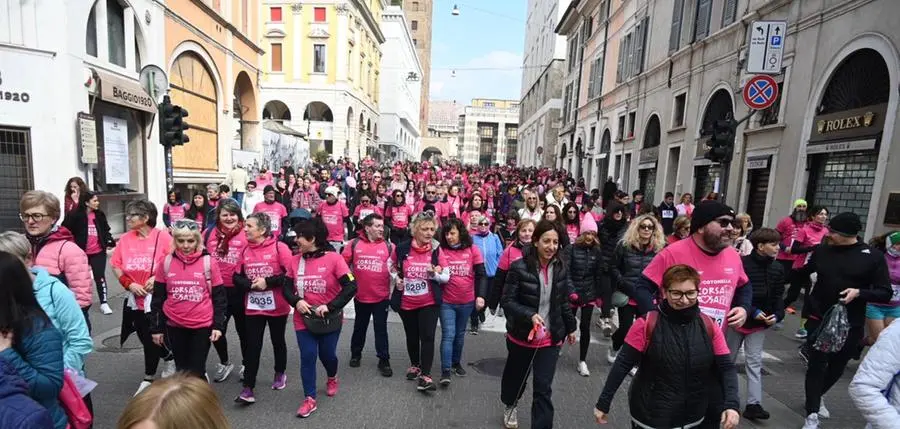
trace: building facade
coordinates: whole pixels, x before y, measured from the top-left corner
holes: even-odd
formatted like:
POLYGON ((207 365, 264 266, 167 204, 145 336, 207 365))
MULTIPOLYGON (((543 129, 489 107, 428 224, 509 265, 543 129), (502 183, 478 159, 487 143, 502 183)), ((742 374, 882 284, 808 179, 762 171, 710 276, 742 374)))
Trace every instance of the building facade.
POLYGON ((487 166, 498 164, 505 165, 516 165, 518 153, 518 135, 519 101, 510 100, 474 99, 470 106, 466 106, 462 114, 459 118, 459 138, 458 154, 460 161, 464 164, 487 166))
POLYGON ((382 29, 386 40, 383 46, 382 71, 380 94, 380 150, 381 160, 387 161, 408 160, 418 160, 420 152, 421 139, 419 118, 420 110, 422 70, 404 12, 399 6, 388 6, 382 14, 382 29))
POLYGON ((382 45, 385 40, 381 27, 382 12, 385 7, 385 0, 324 0, 314 3, 301 3, 282 0, 261 0, 261 45, 265 51, 261 75, 262 118, 277 120, 292 128, 308 134, 312 153, 325 150, 332 158, 346 157, 355 160, 378 155, 379 100, 381 84, 382 45))
POLYGON ((460 115, 462 115, 465 107, 453 101, 431 100, 430 104, 427 134, 422 139, 422 152, 419 159, 423 161, 441 159, 457 159, 459 152, 460 115))
POLYGON ((259 74, 263 49, 257 42, 259 33, 259 0, 183 0, 164 2, 166 68, 169 78, 172 103, 186 108, 190 115, 187 120, 191 127, 187 132, 191 142, 173 149, 174 178, 176 183, 199 186, 221 182, 233 167, 232 150, 260 152, 259 74))
POLYGON ((408 20, 409 27, 422 69, 419 122, 421 126, 420 135, 426 135, 430 108, 430 85, 432 38, 433 6, 433 0, 395 0, 393 4, 400 3, 408 20))
POLYGON ((20 229, 18 202, 24 192, 31 189, 49 190, 62 200, 64 185, 69 177, 79 177, 97 192, 115 234, 124 230, 124 206, 128 201, 146 197, 160 205, 165 199, 165 175, 163 149, 158 143, 155 101, 145 93, 138 81, 139 71, 146 65, 156 65, 165 69, 165 52, 161 43, 164 32, 164 9, 158 2, 146 0, 101 0, 86 2, 3 2, 0 7, 0 68, 0 222, 0 230, 20 229))
POLYGON ((566 45, 565 38, 555 33, 555 27, 570 4, 570 0, 529 0, 528 4, 524 53, 519 128, 521 132, 521 141, 517 156, 521 166, 554 166, 556 146, 560 125, 564 69, 564 62, 566 58, 566 45))
MULTIPOLYGON (((595 8, 574 9, 564 32, 570 38, 580 33, 605 39, 599 102, 576 102, 580 117, 597 117, 597 121, 579 121, 574 134, 602 148, 608 135, 611 143, 607 169, 624 190, 642 189, 656 202, 667 192, 692 193, 697 200, 710 192, 720 192, 730 206, 750 214, 755 225, 773 225, 790 211, 792 200, 802 197, 833 212, 854 211, 865 221, 865 238, 900 225, 900 169, 888 167, 888 160, 900 156, 900 148, 894 145, 900 77, 900 28, 893 17, 900 15, 900 4, 882 1, 806 2, 799 8, 799 0, 610 0, 595 8), (756 112, 738 127, 732 162, 726 165, 715 164, 704 158, 705 144, 714 121, 727 118, 744 119, 751 113, 741 100, 741 90, 751 75, 745 71, 748 42, 754 20, 786 20, 783 66, 774 75, 781 93, 772 107, 756 112)), ((585 55, 581 65, 581 92, 590 91, 592 69, 598 57, 585 55)))

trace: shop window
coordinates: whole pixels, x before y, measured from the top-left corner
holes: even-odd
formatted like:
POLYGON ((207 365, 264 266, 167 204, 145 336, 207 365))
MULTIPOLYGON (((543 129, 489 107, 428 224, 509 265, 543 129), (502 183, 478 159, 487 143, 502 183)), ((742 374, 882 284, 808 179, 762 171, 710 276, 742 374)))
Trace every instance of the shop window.
POLYGON ((325 65, 326 57, 326 49, 324 44, 314 44, 314 73, 325 73, 326 71, 325 65))
POLYGON ((314 9, 314 22, 325 22, 326 20, 326 8, 322 7, 317 7, 315 8, 314 9))
POLYGON ((282 72, 282 44, 278 43, 271 43, 271 72, 282 72))
POLYGON ((9 230, 22 231, 22 225, 18 218, 19 208, 19 199, 26 191, 34 189, 32 173, 32 164, 30 134, 29 129, 0 126, 0 230, 9 230))
POLYGON ((282 16, 282 8, 280 7, 273 7, 271 8, 270 9, 270 21, 273 22, 282 22, 283 17, 282 16))

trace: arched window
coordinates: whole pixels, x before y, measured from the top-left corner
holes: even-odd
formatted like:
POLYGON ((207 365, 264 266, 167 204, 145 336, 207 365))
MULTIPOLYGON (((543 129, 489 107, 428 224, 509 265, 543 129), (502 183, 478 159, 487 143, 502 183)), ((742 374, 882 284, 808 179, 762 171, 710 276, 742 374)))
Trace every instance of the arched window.
POLYGON ((97 0, 91 9, 86 26, 86 54, 119 66, 139 72, 142 66, 138 40, 141 37, 139 33, 139 26, 134 9, 127 4, 118 0, 97 0), (105 40, 98 39, 100 29, 105 30, 105 40), (130 40, 125 40, 131 34, 130 40))

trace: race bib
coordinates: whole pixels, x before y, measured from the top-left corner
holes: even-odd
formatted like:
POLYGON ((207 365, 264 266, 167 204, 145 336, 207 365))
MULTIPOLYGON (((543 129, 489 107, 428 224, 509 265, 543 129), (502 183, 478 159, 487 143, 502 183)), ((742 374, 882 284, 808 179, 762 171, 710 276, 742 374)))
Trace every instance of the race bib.
POLYGON ((720 328, 724 328, 726 320, 726 310, 722 309, 715 308, 701 307, 700 309, 702 313, 713 319, 720 328))
POLYGON ((275 304, 274 291, 268 290, 270 291, 252 291, 248 293, 246 309, 256 311, 274 311, 276 307, 275 304))
POLYGON ((676 213, 672 210, 662 210, 661 212, 662 218, 666 219, 673 218, 675 217, 674 213, 676 213))
POLYGON ((408 279, 404 281, 404 296, 422 296, 428 294, 428 285, 426 280, 410 280, 408 279))
POLYGON ((895 304, 900 303, 900 285, 896 284, 891 284, 893 293, 892 297, 890 301, 891 304, 895 304))

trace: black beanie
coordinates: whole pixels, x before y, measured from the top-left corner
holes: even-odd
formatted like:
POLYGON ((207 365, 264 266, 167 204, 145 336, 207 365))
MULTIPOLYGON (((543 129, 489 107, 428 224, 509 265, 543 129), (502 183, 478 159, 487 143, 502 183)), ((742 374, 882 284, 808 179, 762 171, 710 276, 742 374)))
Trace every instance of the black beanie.
POLYGON ((272 192, 276 192, 277 194, 275 187, 271 185, 267 185, 264 189, 263 194, 265 194, 271 191, 272 192))
POLYGON ((692 214, 690 226, 690 233, 692 234, 716 219, 722 216, 735 216, 734 210, 721 202, 713 200, 705 200, 696 206, 692 214))
POLYGON ((858 215, 851 212, 843 212, 832 218, 829 222, 829 226, 830 230, 847 237, 855 237, 862 229, 862 224, 858 215))

